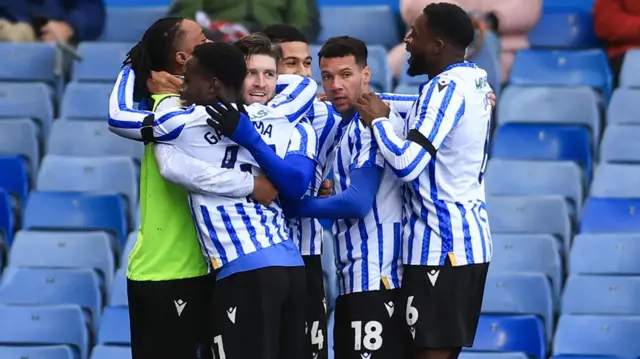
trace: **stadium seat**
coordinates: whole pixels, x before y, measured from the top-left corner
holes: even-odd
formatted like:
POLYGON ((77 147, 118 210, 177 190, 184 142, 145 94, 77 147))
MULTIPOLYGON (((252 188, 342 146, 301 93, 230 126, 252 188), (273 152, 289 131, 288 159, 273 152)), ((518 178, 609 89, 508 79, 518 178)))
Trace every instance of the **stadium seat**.
POLYGON ((534 314, 543 318, 546 330, 547 338, 550 341, 552 337, 554 320, 553 315, 553 297, 552 290, 547 277, 542 273, 499 273, 496 271, 489 275, 486 282, 482 310, 483 313, 500 314, 534 314))
POLYGON ((100 279, 92 269, 57 269, 35 268, 8 268, 4 273, 0 287, 0 303, 10 305, 45 305, 76 304, 82 307, 87 313, 91 323, 97 327, 102 308, 102 294, 100 288, 100 279))
POLYGON ((108 305, 112 307, 121 307, 119 306, 128 307, 127 283, 126 272, 126 266, 117 270, 115 274, 112 286, 110 290, 109 302, 108 305))
POLYGON ((368 45, 368 56, 367 63, 371 71, 371 76, 370 83, 374 91, 379 92, 389 92, 392 88, 392 75, 387 64, 387 49, 379 45, 368 45))
POLYGON ((123 195, 128 204, 128 211, 132 216, 138 201, 138 190, 137 171, 132 160, 125 156, 97 157, 75 157, 69 156, 47 155, 43 160, 37 180, 37 189, 41 191, 97 193, 114 193, 123 195))
POLYGON ((98 335, 97 344, 110 345, 130 345, 130 340, 129 312, 127 307, 106 307, 104 311, 98 335))
POLYGON ((11 200, 9 194, 0 187, 0 247, 10 247, 13 241, 13 236, 15 229, 15 217, 11 205, 11 200))
POLYGON ((595 88, 601 91, 608 103, 612 92, 612 76, 607 57, 603 50, 599 49, 581 50, 537 50, 526 49, 517 52, 510 74, 510 83, 515 85, 530 86, 549 86, 568 87, 585 86, 595 88))
POLYGON ((69 346, 61 345, 55 345, 43 346, 37 345, 39 346, 0 346, 0 358, 13 359, 13 358, 26 359, 76 359, 79 353, 75 353, 69 346))
POLYGON ((109 108, 109 99, 113 88, 112 84, 72 82, 66 86, 62 102, 60 116, 69 119, 88 119, 101 120, 104 127, 104 121, 108 118, 109 108))
POLYGON ((328 310, 330 311, 335 308, 335 301, 339 293, 337 278, 337 271, 335 263, 334 240, 331 230, 324 229, 323 238, 323 249, 321 258, 322 262, 323 273, 328 310))
POLYGON ((132 359, 131 347, 112 346, 97 345, 93 349, 90 359, 132 359))
POLYGON ((640 96, 640 89, 617 88, 614 92, 609 105, 607 108, 607 113, 606 117, 608 125, 615 124, 631 124, 640 125, 640 104, 637 100, 640 96))
POLYGON ((487 195, 494 196, 526 196, 549 195, 559 195, 569 199, 572 209, 581 209, 584 189, 582 172, 578 165, 569 161, 523 161, 494 158, 489 160, 486 167, 484 181, 487 195))
POLYGON ((33 173, 37 173, 39 162, 39 145, 38 140, 39 136, 38 129, 34 122, 27 118, 22 119, 6 120, 0 120, 0 155, 18 154, 28 160, 29 167, 32 169, 33 173))
POLYGON ((43 345, 62 344, 70 346, 82 359, 87 357, 89 342, 89 334, 82 309, 76 305, 53 305, 51 306, 0 306, 0 317, 5 325, 0 325, 0 345, 43 345))
POLYGON ((560 9, 544 10, 539 20, 534 28, 529 31, 528 35, 529 43, 532 48, 593 48, 600 47, 601 43, 595 33, 593 25, 593 17, 590 10, 585 11, 560 9))
POLYGON ((48 154, 70 156, 100 157, 107 156, 127 156, 132 158, 139 162, 141 160, 143 152, 143 146, 141 143, 122 138, 110 132, 104 121, 86 120, 61 120, 54 121, 48 143, 48 154))
POLYGON ((53 120, 54 112, 51 89, 47 87, 44 83, 0 83, 0 117, 9 118, 29 118, 39 125, 40 130, 39 133, 45 141, 48 134, 53 120))
POLYGON ((600 137, 600 116, 597 96, 590 88, 584 87, 559 88, 549 87, 527 87, 510 85, 505 88, 497 106, 497 113, 498 125, 507 123, 552 124, 573 125, 586 126, 591 131, 593 144, 597 144, 600 137))
POLYGON ((13 246, 9 254, 9 267, 28 268, 90 268, 96 270, 104 281, 105 288, 110 288, 115 267, 113 253, 110 247, 110 239, 105 233, 99 232, 36 232, 23 230, 18 232, 13 246))
POLYGON ((107 7, 106 12, 106 22, 99 41, 108 42, 138 42, 147 28, 157 20, 167 15, 168 7, 107 7))
POLYGON ((394 93, 399 94, 404 94, 415 95, 419 93, 419 86, 417 85, 403 84, 399 84, 393 91, 394 93))
POLYGON ((569 267, 569 273, 574 274, 622 275, 640 275, 640 261, 637 260, 640 256, 640 234, 636 233, 634 234, 580 234, 575 237, 568 261, 569 267))
POLYGON ((617 315, 640 315, 640 277, 614 276, 586 275, 571 275, 567 280, 564 289, 561 308, 561 313, 566 314, 594 314, 617 315))
POLYGON ((538 359, 544 359, 546 354, 547 348, 543 323, 540 317, 533 315, 481 315, 479 321, 472 351, 511 352, 522 352, 538 359))
POLYGON ((562 259, 560 255, 562 249, 556 239, 551 234, 502 234, 494 233, 492 236, 492 246, 493 254, 490 269, 491 275, 514 272, 523 273, 542 273, 550 280, 552 287, 553 299, 553 303, 557 303, 560 297, 563 277, 562 259))
POLYGON ((461 353, 458 357, 458 359, 529 359, 528 355, 524 353, 492 353, 470 352, 465 352, 467 351, 461 353))
POLYGON ((629 233, 640 232, 640 199, 606 198, 599 198, 591 197, 586 200, 580 223, 580 233, 629 233))
POLYGON ((640 349, 640 342, 637 335, 640 331, 640 316, 612 316, 590 315, 562 315, 559 320, 553 344, 553 354, 576 355, 616 355, 631 358, 639 357, 640 349))
POLYGON ((122 42, 121 43, 115 42, 81 42, 78 46, 77 52, 83 57, 82 61, 74 63, 71 77, 72 81, 85 82, 104 82, 112 84, 114 83, 125 59, 127 54, 136 43, 122 42))
POLYGON ((543 1, 543 12, 550 11, 566 10, 577 11, 581 11, 591 13, 593 8, 594 0, 556 0, 552 1, 543 1))
MULTIPOLYGON (((122 254, 120 258, 120 264, 119 264, 121 268, 126 268, 128 261, 128 257, 131 252, 133 249, 136 243, 138 235, 138 231, 134 229, 134 231, 130 233, 125 244, 124 251, 123 249, 122 254)), ((139 213, 139 210, 138 212, 135 213, 139 213)))
POLYGON ((592 172, 592 167, 591 136, 585 128, 576 126, 546 125, 507 124, 497 127, 493 138, 491 154, 492 158, 520 160, 567 160, 575 162, 583 168, 585 172, 586 183, 590 183, 592 172))
POLYGON ((640 142, 636 140, 640 137, 640 126, 634 125, 613 125, 609 124, 605 129, 600 148, 600 159, 602 162, 617 163, 629 163, 640 164, 640 142))
POLYGON ((0 176, 0 188, 4 189, 7 193, 18 200, 18 208, 22 208, 26 202, 29 192, 30 187, 28 170, 26 162, 22 156, 0 156, 0 172, 3 176, 0 176))
POLYGON ((637 75, 640 70, 640 52, 636 49, 631 49, 626 52, 622 66, 620 71, 619 80, 619 86, 622 88, 636 88, 640 87, 640 80, 638 80, 637 75))
POLYGON ((49 82, 53 83, 56 77, 55 72, 57 51, 54 44, 42 42, 24 42, 20 43, 10 42, 0 42, 0 52, 4 55, 0 61, 0 81, 26 81, 49 82))
MULTIPOLYGON (((607 198, 640 198, 640 165, 624 164, 616 164, 602 163, 597 168, 590 190, 590 195, 594 197, 607 198)), ((637 139, 633 142, 640 142, 637 139)))
POLYGON ((552 234, 559 238, 565 251, 569 251, 571 236, 571 225, 568 207, 565 200, 559 196, 539 196, 535 197, 487 197, 487 210, 493 234, 552 234))
POLYGON ((322 28, 317 43, 323 43, 331 37, 347 35, 358 38, 363 41, 368 45, 382 45, 386 47, 391 47, 396 45, 401 37, 398 32, 398 23, 397 18, 393 11, 387 6, 338 6, 334 7, 321 7, 320 12, 321 24, 322 28))
POLYGON ((69 230, 90 231, 101 230, 106 231, 113 235, 116 240, 114 244, 121 248, 126 241, 127 225, 125 201, 118 195, 104 195, 32 191, 29 197, 24 215, 23 229, 46 230, 69 230))
POLYGON ((555 355, 550 358, 551 359, 628 359, 621 357, 617 356, 613 356, 589 355, 555 355))

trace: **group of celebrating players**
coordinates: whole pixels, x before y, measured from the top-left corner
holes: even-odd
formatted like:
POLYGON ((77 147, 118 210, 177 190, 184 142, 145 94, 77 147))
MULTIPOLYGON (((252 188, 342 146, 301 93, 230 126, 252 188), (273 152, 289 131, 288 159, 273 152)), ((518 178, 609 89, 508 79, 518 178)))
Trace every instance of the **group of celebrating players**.
POLYGON ((292 26, 275 25, 230 44, 209 42, 195 21, 165 17, 152 25, 129 54, 109 100, 109 129, 121 137, 146 142, 141 172, 141 223, 137 243, 131 254, 127 273, 133 358, 304 359, 327 358, 327 311, 321 261, 323 241, 333 240, 339 295, 335 304, 334 351, 336 359, 452 359, 473 343, 491 254, 491 236, 485 207, 483 178, 494 97, 483 70, 464 60, 466 48, 474 39, 474 28, 467 14, 454 4, 440 3, 428 5, 406 36, 410 75, 429 75, 417 95, 375 94, 370 89, 371 71, 367 65, 367 46, 360 40, 347 36, 330 38, 317 54, 325 97, 318 99, 316 82, 310 78, 312 58, 304 36, 292 26), (324 238, 319 219, 333 219, 332 238, 324 238), (325 181, 333 171, 333 183, 325 181))

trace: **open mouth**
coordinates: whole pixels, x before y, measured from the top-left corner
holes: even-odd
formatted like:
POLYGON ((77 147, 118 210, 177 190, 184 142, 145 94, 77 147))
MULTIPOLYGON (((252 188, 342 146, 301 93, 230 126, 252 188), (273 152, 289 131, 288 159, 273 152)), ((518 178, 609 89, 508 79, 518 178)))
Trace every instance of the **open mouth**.
POLYGON ((264 98, 266 97, 266 93, 264 92, 253 92, 249 93, 249 96, 257 98, 264 98))

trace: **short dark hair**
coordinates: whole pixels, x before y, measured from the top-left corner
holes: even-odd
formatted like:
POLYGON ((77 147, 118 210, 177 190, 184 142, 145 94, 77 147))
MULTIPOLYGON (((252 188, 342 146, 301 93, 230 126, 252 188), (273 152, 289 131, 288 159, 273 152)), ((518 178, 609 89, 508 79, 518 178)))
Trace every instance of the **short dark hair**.
POLYGON ((276 60, 276 64, 280 60, 282 52, 279 45, 274 43, 265 35, 261 33, 254 33, 237 40, 234 44, 235 47, 242 52, 245 58, 248 58, 254 55, 266 55, 272 57, 276 60))
POLYGON ((445 39, 453 45, 465 49, 473 42, 475 35, 474 27, 472 21, 467 12, 455 4, 447 3, 432 3, 424 8, 423 13, 427 21, 427 27, 435 34, 445 39))
POLYGON ((198 59, 198 69, 204 72, 205 76, 215 77, 221 81, 224 85, 235 91, 239 91, 242 87, 247 71, 244 55, 232 44, 220 42, 214 43, 206 43, 195 46, 193 56, 198 59))
POLYGON ((176 52, 176 44, 181 35, 181 25, 184 19, 180 17, 166 17, 160 19, 155 22, 146 30, 141 39, 136 45, 131 48, 123 62, 123 66, 130 65, 136 74, 136 78, 134 87, 134 91, 137 100, 148 96, 149 95, 146 85, 147 80, 151 75, 151 71, 169 71, 176 52))
POLYGON ((331 37, 326 41, 318 53, 319 59, 326 58, 336 58, 350 56, 354 56, 357 64, 361 67, 366 67, 367 65, 368 50, 365 44, 362 40, 348 36, 331 37))
POLYGON ((300 30, 293 26, 286 24, 276 24, 265 27, 261 32, 268 37, 273 43, 299 42, 308 43, 306 37, 300 30))

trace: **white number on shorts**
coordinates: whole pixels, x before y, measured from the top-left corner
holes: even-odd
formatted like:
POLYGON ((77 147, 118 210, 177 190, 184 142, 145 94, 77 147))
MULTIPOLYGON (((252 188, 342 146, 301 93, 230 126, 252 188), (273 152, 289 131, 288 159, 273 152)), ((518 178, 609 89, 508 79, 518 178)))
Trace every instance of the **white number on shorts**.
POLYGON ((214 359, 226 359, 226 356, 222 339, 222 335, 218 335, 214 337, 213 341, 214 345, 212 347, 212 351, 214 359), (217 346, 217 351, 216 349, 217 346))
POLYGON ((323 334, 322 329, 319 328, 319 321, 314 321, 312 325, 311 332, 311 344, 313 345, 317 345, 319 350, 323 349, 324 342, 324 338, 323 334))
POLYGON ((415 296, 409 296, 407 300, 406 313, 406 321, 408 326, 414 326, 419 318, 419 314, 417 308, 413 307, 412 304, 414 297, 415 296))
POLYGON ((364 330, 362 321, 354 321, 350 324, 354 330, 354 335, 355 339, 354 344, 354 350, 358 351, 363 349, 362 347, 369 351, 379 350, 382 345, 383 340, 381 336, 383 331, 383 328, 381 323, 377 321, 369 321, 364 324, 364 330), (364 331, 364 338, 362 333, 364 331))

